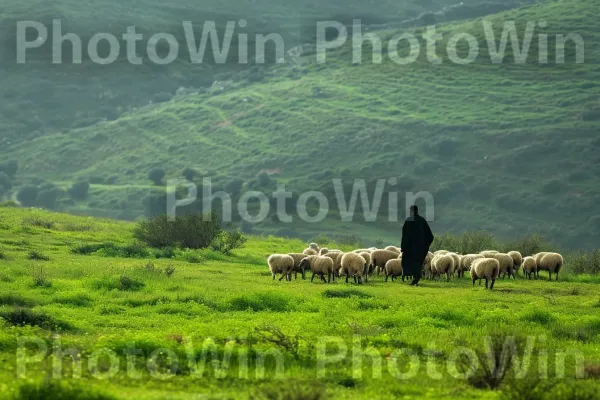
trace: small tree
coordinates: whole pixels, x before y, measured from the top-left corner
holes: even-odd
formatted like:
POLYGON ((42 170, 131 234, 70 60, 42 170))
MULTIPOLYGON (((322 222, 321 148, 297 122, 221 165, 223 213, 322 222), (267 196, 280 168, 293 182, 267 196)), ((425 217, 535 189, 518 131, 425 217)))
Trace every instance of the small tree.
POLYGON ((1 172, 0 170, 0 186, 3 186, 7 192, 9 190, 12 188, 11 180, 9 176, 5 172, 1 172))
POLYGON ((182 173, 182 174, 188 181, 192 181, 197 175, 197 171, 191 168, 185 168, 182 173))
POLYGON ((258 175, 258 181, 259 185, 263 187, 269 185, 270 181, 271 181, 269 175, 265 172, 263 172, 258 175))
POLYGON ((34 207, 37 202, 38 192, 39 192, 37 187, 32 185, 28 185, 20 189, 17 195, 17 199, 23 206, 28 207, 34 207))
POLYGON ((16 160, 12 160, 5 163, 0 164, 0 171, 5 173, 7 175, 12 179, 16 176, 18 169, 18 163, 16 160))
POLYGON ((44 208, 52 210, 56 209, 56 203, 61 191, 56 188, 52 188, 54 189, 43 190, 38 193, 37 200, 37 205, 44 208))
POLYGON ((162 185, 162 181, 166 174, 165 170, 161 168, 154 168, 148 173, 148 177, 156 186, 162 185))
POLYGON ((74 183, 68 191, 70 195, 73 200, 82 200, 87 199, 87 198, 89 194, 89 182, 85 181, 80 181, 75 183, 74 183))

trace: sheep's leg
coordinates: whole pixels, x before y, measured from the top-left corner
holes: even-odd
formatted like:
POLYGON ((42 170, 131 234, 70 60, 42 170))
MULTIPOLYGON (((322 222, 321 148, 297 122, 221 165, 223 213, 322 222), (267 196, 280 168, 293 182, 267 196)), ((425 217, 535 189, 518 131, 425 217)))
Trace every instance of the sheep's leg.
POLYGON ((557 282, 558 280, 558 270, 556 273, 555 281, 557 282))
POLYGON ((551 273, 549 269, 549 281, 552 281, 551 277, 552 275, 552 271, 551 273))
POLYGON ((447 280, 445 281, 449 282, 450 280, 450 275, 452 274, 448 273, 446 274, 447 276, 447 280))
POLYGON ((315 278, 315 274, 313 271, 312 276, 310 281, 313 282, 314 276, 315 278))
POLYGON ((475 284, 476 279, 474 277, 472 280, 472 285, 474 288, 475 284))
POLYGON ((280 279, 279 277, 279 281, 282 281, 283 277, 284 279, 285 274, 283 273, 282 272, 280 279))
POLYGON ((320 276, 321 280, 325 283, 328 283, 326 279, 325 278, 324 274, 321 274, 320 276))
POLYGON ((385 282, 389 281, 388 280, 389 274, 386 273, 385 282))
POLYGON ((354 280, 355 285, 357 283, 357 279, 356 275, 353 276, 354 280))
POLYGON ((349 278, 349 274, 347 272, 346 277, 346 284, 350 283, 348 282, 349 278))
POLYGON ((490 290, 492 290, 494 286, 495 280, 496 279, 492 279, 491 282, 490 290))
POLYGON ((358 278, 358 284, 361 285, 362 284, 362 280, 360 276, 358 278))
POLYGON ((486 289, 488 289, 488 278, 485 278, 486 289))
POLYGON ((274 273, 272 273, 272 279, 275 280, 276 276, 276 274, 274 273))
POLYGON ((331 277, 332 273, 330 272, 328 272, 327 284, 328 283, 332 282, 331 281, 331 277))

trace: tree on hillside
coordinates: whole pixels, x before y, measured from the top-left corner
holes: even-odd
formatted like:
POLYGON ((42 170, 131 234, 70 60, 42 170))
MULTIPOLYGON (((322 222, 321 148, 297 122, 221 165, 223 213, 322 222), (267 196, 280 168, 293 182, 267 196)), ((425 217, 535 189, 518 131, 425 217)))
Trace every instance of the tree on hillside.
POLYGON ((185 168, 182 173, 182 174, 188 181, 192 181, 195 176, 197 175, 197 171, 191 168, 185 168))
POLYGON ((56 209, 56 204, 58 198, 61 193, 61 190, 57 188, 48 189, 39 191, 36 202, 38 206, 48 209, 52 210, 56 209))
POLYGON ((148 177, 154 184, 158 186, 163 184, 162 181, 166 174, 165 170, 161 168, 154 168, 149 172, 148 177))
POLYGON ((34 207, 37 203, 37 199, 39 191, 37 187, 32 185, 28 185, 20 189, 17 195, 17 199, 23 206, 28 207, 34 207))
POLYGON ((12 179, 14 179, 18 170, 18 162, 15 160, 10 160, 10 161, 0 164, 0 172, 4 172, 7 175, 12 179))
POLYGON ((0 170, 0 186, 3 186, 6 191, 10 190, 12 187, 12 185, 10 177, 4 172, 1 172, 0 170))
POLYGON ((68 191, 69 194, 73 200, 82 200, 87 199, 87 198, 89 194, 89 189, 90 185, 89 182, 85 181, 80 181, 75 183, 74 183, 68 191))

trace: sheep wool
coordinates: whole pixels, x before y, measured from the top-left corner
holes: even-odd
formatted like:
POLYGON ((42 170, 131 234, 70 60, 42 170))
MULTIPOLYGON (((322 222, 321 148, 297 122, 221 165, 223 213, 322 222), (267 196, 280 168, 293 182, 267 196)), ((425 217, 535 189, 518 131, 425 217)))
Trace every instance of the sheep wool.
POLYGON ((478 253, 487 258, 489 258, 494 254, 500 253, 498 251, 494 250, 486 250, 484 251, 480 251, 482 252, 478 253))
POLYGON ((300 264, 303 258, 307 256, 303 253, 288 253, 294 260, 294 266, 292 271, 294 272, 294 279, 297 279, 297 273, 301 273, 302 279, 305 279, 305 275, 303 270, 301 269, 300 264))
POLYGON ((352 252, 347 253, 339 257, 340 261, 339 275, 341 276, 346 275, 346 284, 350 276, 352 276, 355 282, 355 283, 362 284, 362 278, 365 267, 366 260, 360 255, 352 252))
POLYGON ((317 254, 320 250, 320 246, 314 242, 309 244, 309 248, 311 248, 317 252, 317 254))
POLYGON ((531 280, 531 276, 533 273, 534 278, 537 279, 537 263, 536 263, 534 258, 530 256, 524 258, 522 263, 523 271, 525 275, 525 277, 531 280))
POLYGON ((311 283, 316 275, 319 276, 323 282, 330 283, 333 272, 333 260, 329 257, 312 255, 304 258, 301 262, 301 267, 304 271, 310 269, 312 272, 311 283), (325 279, 325 275, 327 275, 327 280, 325 279))
POLYGON ((386 262, 385 267, 385 271, 386 275, 385 279, 386 283, 388 281, 388 277, 392 276, 392 281, 394 281, 397 276, 402 276, 404 282, 404 278, 402 264, 402 260, 400 259, 391 259, 386 262))
POLYGON ((441 277, 442 274, 446 274, 447 278, 446 281, 449 282, 451 275, 453 275, 455 267, 454 263, 455 263, 454 259, 451 255, 445 254, 439 254, 435 255, 432 261, 432 277, 436 276, 441 277))
POLYGON ((515 273, 516 274, 517 274, 521 267, 523 259, 521 253, 517 251, 509 251, 507 254, 512 257, 513 261, 513 269, 515 273))
POLYGON ((370 274, 376 269, 378 275, 381 270, 385 269, 385 265, 389 260, 394 259, 401 257, 401 254, 393 251, 385 250, 376 250, 371 253, 371 262, 368 273, 370 274))
POLYGON ((385 247, 385 250, 393 251, 399 253, 400 253, 400 248, 396 246, 390 246, 392 245, 385 247))
POLYGON ((468 254, 464 256, 463 256, 461 260, 461 266, 464 271, 470 271, 472 266, 472 264, 475 260, 480 258, 484 258, 484 256, 480 254, 468 254))
POLYGON ((267 262, 272 275, 274 281, 276 274, 281 273, 280 282, 285 276, 287 280, 291 281, 291 273, 293 269, 294 265, 294 259, 290 255, 284 254, 273 254, 268 257, 267 262))
POLYGON ((461 256, 455 253, 451 252, 445 254, 448 255, 452 257, 454 261, 454 272, 456 272, 459 278, 465 274, 463 272, 462 274, 461 261, 461 256))
POLYGON ((314 255, 318 255, 318 252, 313 249, 309 247, 309 248, 304 249, 303 252, 306 256, 314 255))
POLYGON ((473 261, 471 268, 471 278, 474 286, 476 280, 478 279, 481 285, 481 279, 485 279, 486 289, 488 288, 488 284, 491 279, 491 283, 490 290, 493 289, 495 282, 499 275, 500 271, 500 263, 497 259, 493 258, 480 258, 473 261))
POLYGON ((361 252, 359 253, 358 253, 365 261, 363 276, 366 283, 368 280, 368 272, 369 266, 371 263, 371 253, 369 252, 361 252))
POLYGON ((507 274, 510 279, 511 276, 516 279, 513 267, 513 263, 514 263, 513 259, 510 255, 503 253, 495 253, 490 256, 485 258, 492 258, 498 260, 500 264, 500 273, 502 273, 504 278, 507 274))
POLYGON ((562 255, 558 253, 551 252, 546 254, 542 257, 540 261, 537 265, 538 271, 541 270, 548 271, 549 275, 549 281, 552 281, 552 273, 556 273, 556 281, 558 281, 558 274, 564 262, 562 255))

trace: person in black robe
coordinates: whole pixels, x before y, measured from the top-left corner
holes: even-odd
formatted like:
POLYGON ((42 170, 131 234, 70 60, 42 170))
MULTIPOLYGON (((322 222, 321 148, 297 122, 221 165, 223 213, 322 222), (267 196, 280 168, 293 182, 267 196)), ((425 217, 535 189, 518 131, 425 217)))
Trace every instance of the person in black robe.
POLYGON ((434 239, 432 232, 426 220, 418 214, 418 207, 414 205, 410 207, 410 217, 407 218, 403 226, 401 243, 403 275, 413 277, 412 285, 417 285, 422 275, 422 269, 425 258, 434 239))

